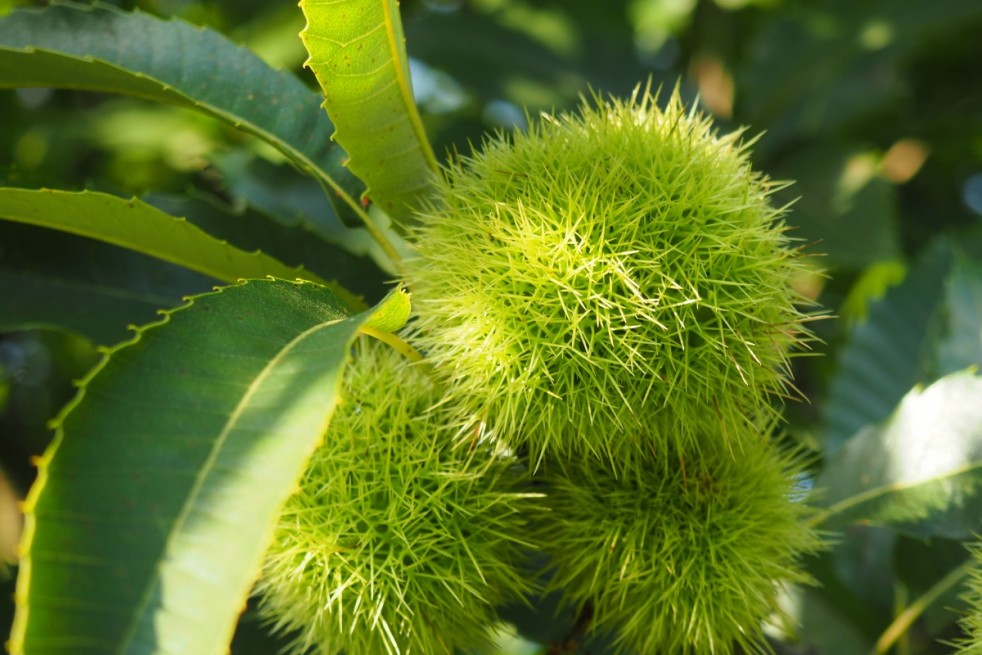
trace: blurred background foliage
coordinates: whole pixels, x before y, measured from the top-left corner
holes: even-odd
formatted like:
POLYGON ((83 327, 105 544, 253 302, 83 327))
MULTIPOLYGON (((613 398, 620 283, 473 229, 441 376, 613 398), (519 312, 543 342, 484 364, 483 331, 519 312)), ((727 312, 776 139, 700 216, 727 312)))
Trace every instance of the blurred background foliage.
MULTIPOLYGON (((982 362, 982 2, 970 0, 404 0, 402 9, 417 98, 437 153, 466 152, 489 131, 520 129, 541 112, 568 109, 593 92, 625 96, 641 81, 680 89, 714 115, 724 131, 747 125, 758 168, 775 179, 797 181, 777 195, 780 203, 795 203, 787 220, 814 257, 816 274, 796 283, 836 318, 816 323, 821 356, 797 359, 796 383, 810 402, 789 406, 788 437, 811 448, 817 460, 833 456, 859 430, 888 418, 909 389, 982 362)), ((282 231, 275 256, 302 261, 310 224, 331 226, 343 246, 332 261, 306 262, 374 301, 392 275, 375 264, 367 235, 340 225, 315 182, 296 173, 270 148, 207 117, 182 109, 90 93, 35 88, 0 92, 0 185, 97 190, 145 198, 243 245, 268 243, 267 232, 282 231)), ((878 653, 874 644, 899 611, 965 562, 964 536, 919 535, 881 527, 851 525, 835 550, 811 564, 820 587, 788 595, 788 606, 803 626, 789 635, 775 628, 787 653, 878 653)), ((97 343, 55 326, 55 319, 32 330, 0 334, 0 561, 15 562, 16 503, 33 480, 32 460, 51 439, 45 423, 73 393, 72 383, 98 359, 97 343)), ((135 276, 154 276, 155 287, 172 289, 162 308, 213 284, 209 279, 81 239, 2 222, 0 229, 0 295, 30 294, 36 271, 54 271, 66 292, 83 293, 71 284, 80 270, 96 281, 103 266, 132 266, 135 276)), ((292 0, 119 0, 110 4, 209 26, 244 44, 277 68, 292 70, 314 88, 299 37, 304 19, 292 0)), ((958 638, 959 586, 953 585, 905 631, 896 648, 905 653, 951 652, 942 641, 958 638)), ((554 618, 547 608, 512 616, 521 632, 542 641, 561 638, 570 622, 554 618)), ((276 645, 247 614, 234 645, 237 654, 275 652, 276 645)), ((14 565, 0 570, 0 625, 8 624, 14 565)), ((530 653, 542 649, 515 636, 515 626, 503 626, 503 652, 530 653)), ((36 3, 0 0, 0 14, 17 5, 36 3)), ((150 307, 129 322, 153 320, 150 307)))

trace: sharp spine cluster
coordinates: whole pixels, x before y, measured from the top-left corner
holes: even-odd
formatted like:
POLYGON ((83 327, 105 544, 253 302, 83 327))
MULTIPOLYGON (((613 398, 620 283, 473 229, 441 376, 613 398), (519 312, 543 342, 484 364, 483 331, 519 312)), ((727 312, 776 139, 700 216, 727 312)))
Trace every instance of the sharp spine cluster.
POLYGON ((535 534, 539 547, 552 557, 552 585, 572 610, 592 612, 592 629, 614 633, 617 650, 626 653, 729 654, 737 646, 758 648, 761 621, 774 610, 780 585, 808 580, 798 560, 822 545, 802 520, 807 507, 789 498, 803 465, 771 443, 780 414, 773 400, 797 393, 790 381, 790 356, 811 341, 804 300, 791 283, 808 269, 770 196, 782 186, 753 171, 741 134, 718 135, 709 118, 685 107, 676 89, 662 109, 656 96, 639 89, 629 101, 596 101, 576 114, 545 118, 527 132, 489 140, 479 152, 450 164, 431 206, 422 212, 405 276, 414 296, 413 344, 425 354, 463 415, 484 417, 492 435, 527 455, 546 496, 535 534))
POLYGON ((522 469, 512 459, 480 447, 458 448, 439 413, 431 410, 440 394, 422 371, 386 345, 363 338, 345 374, 342 405, 337 408, 324 443, 314 454, 296 492, 284 508, 257 587, 263 613, 279 630, 295 632, 294 652, 330 655, 452 655, 456 647, 488 652, 498 604, 525 597, 532 589, 520 571, 527 549, 525 522, 535 495, 527 491, 522 469))
POLYGON ((960 621, 965 637, 961 639, 955 644, 958 648, 957 655, 982 655, 982 538, 978 538, 968 546, 970 561, 974 564, 969 573, 965 591, 961 598, 967 603, 969 610, 960 621))
POLYGON ((788 360, 791 347, 809 340, 798 304, 803 301, 789 282, 805 268, 769 198, 777 185, 753 171, 739 135, 717 136, 708 118, 686 110, 676 92, 662 110, 648 94, 543 121, 526 133, 490 141, 480 152, 449 167, 432 206, 423 213, 406 276, 414 295, 417 315, 415 343, 447 378, 448 393, 472 413, 486 412, 491 429, 513 444, 527 445, 536 460, 547 453, 604 455, 616 460, 624 446, 623 433, 636 433, 647 412, 660 411, 681 418, 677 436, 686 438, 686 418, 697 413, 723 413, 727 422, 746 424, 770 409, 770 396, 789 393, 788 360))
POLYGON ((615 651, 636 655, 651 653, 687 655, 730 652, 738 644, 746 654, 760 651, 758 623, 770 614, 780 614, 777 602, 780 585, 810 581, 797 566, 798 556, 821 547, 816 535, 800 525, 807 508, 789 500, 799 463, 760 440, 748 440, 737 458, 718 439, 695 455, 673 449, 633 467, 629 474, 620 474, 604 463, 580 459, 549 462, 541 476, 549 495, 535 538, 552 560, 554 570, 548 589, 561 592, 566 603, 578 612, 589 606, 594 624, 613 634, 615 651))
POLYGON ((412 366, 386 347, 360 348, 345 378, 346 399, 281 521, 259 588, 266 613, 283 629, 299 630, 297 652, 409 655, 488 649, 496 605, 526 601, 537 591, 522 566, 531 549, 550 556, 547 591, 558 591, 569 612, 591 617, 589 630, 612 635, 615 650, 624 654, 720 655, 761 649, 760 623, 773 612, 781 585, 809 581, 798 560, 823 546, 803 520, 809 509, 794 497, 802 463, 772 443, 780 418, 772 400, 793 393, 788 366, 792 351, 812 339, 792 280, 807 269, 770 198, 777 185, 752 170, 741 134, 718 135, 707 117, 685 108, 676 90, 661 109, 655 96, 639 90, 628 102, 596 100, 577 114, 545 118, 527 133, 489 140, 481 151, 450 165, 420 221, 404 271, 417 314, 406 339, 425 356, 425 366, 412 366))

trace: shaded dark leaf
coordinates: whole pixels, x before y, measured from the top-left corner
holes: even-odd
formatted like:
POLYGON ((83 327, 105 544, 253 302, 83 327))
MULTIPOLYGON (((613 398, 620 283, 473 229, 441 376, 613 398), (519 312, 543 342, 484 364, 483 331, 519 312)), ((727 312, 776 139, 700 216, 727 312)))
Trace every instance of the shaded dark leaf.
POLYGON ((940 242, 927 251, 921 261, 909 271, 907 279, 870 307, 868 320, 854 328, 846 345, 839 354, 838 368, 832 378, 824 409, 825 429, 823 444, 826 453, 834 453, 853 435, 863 427, 883 420, 893 411, 899 401, 914 385, 923 380, 923 374, 931 356, 932 341, 929 332, 943 297, 944 280, 951 263, 950 247, 940 242))

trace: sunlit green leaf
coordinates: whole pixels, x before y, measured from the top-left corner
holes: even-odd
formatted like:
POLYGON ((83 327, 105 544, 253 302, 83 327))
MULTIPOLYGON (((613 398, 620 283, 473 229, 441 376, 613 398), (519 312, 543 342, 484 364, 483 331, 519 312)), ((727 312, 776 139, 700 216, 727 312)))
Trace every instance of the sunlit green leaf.
POLYGON ((82 383, 79 394, 57 420, 57 440, 39 464, 39 478, 27 501, 26 547, 18 582, 18 608, 11 644, 13 653, 131 654, 150 653, 212 654, 226 652, 238 614, 242 610, 280 506, 290 492, 310 452, 321 439, 337 399, 342 369, 358 330, 365 325, 392 326, 392 317, 408 315, 408 295, 395 292, 378 309, 348 319, 340 302, 330 290, 311 283, 258 280, 197 297, 111 352, 82 383))
MULTIPOLYGON (((241 203, 231 207, 215 197, 192 191, 182 196, 171 194, 150 194, 142 199, 173 216, 181 216, 211 235, 247 252, 261 251, 290 266, 301 266, 325 279, 334 281, 353 293, 369 298, 373 302, 380 300, 386 291, 385 285, 393 276, 380 271, 370 258, 353 254, 310 231, 306 224, 290 226, 283 225, 263 211, 241 203)), ((361 234, 374 244, 367 232, 362 229, 361 234)), ((357 310, 367 308, 362 305, 352 307, 357 310)), ((321 196, 320 205, 326 206, 321 196)), ((314 192, 320 194, 314 183, 314 192)))
MULTIPOLYGON (((273 276, 289 279, 299 278, 324 283, 319 277, 301 268, 288 267, 277 260, 259 252, 245 252, 209 235, 184 219, 170 216, 137 199, 126 199, 102 193, 0 188, 0 219, 41 226, 95 239, 169 262, 229 282, 242 278, 273 276)), ((331 286, 351 306, 357 306, 357 299, 338 285, 331 286)))
POLYGON ((368 196, 398 222, 410 220, 412 211, 429 192, 436 163, 414 101, 397 0, 301 0, 300 5, 308 21, 301 37, 310 55, 306 65, 313 71, 325 93, 325 106, 337 129, 334 137, 350 154, 349 168, 366 183, 368 196))
POLYGON ((819 502, 828 509, 823 526, 834 529, 854 523, 891 525, 915 535, 965 538, 978 531, 982 518, 982 377, 968 371, 951 374, 923 389, 917 388, 905 396, 895 414, 885 424, 864 429, 827 460, 816 484, 822 491, 819 502))

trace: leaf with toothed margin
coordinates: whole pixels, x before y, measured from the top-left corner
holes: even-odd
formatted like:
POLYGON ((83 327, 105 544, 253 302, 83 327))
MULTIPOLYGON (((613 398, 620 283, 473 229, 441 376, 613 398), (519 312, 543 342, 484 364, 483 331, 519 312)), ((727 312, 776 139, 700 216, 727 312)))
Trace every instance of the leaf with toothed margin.
MULTIPOLYGON (((344 248, 324 240, 303 224, 287 224, 263 207, 254 207, 243 200, 230 204, 212 195, 191 190, 183 195, 159 193, 152 193, 142 197, 145 202, 171 215, 183 217, 209 234, 247 251, 259 250, 290 266, 301 265, 325 279, 334 280, 352 293, 369 298, 369 304, 351 307, 355 311, 361 311, 385 295, 387 282, 393 277, 393 273, 384 274, 370 258, 353 254, 344 248)), ((307 179, 318 195, 319 191, 313 181, 307 179)), ((367 241, 374 243, 366 231, 362 231, 367 241)), ((321 197, 318 204, 327 207, 321 197)))
POLYGON ((19 8, 0 19, 0 88, 43 86, 123 94, 198 110, 264 140, 285 155, 294 165, 316 178, 328 191, 328 198, 345 221, 358 223, 357 214, 348 206, 356 202, 364 185, 342 165, 346 155, 330 138, 334 128, 320 107, 320 98, 289 72, 274 70, 253 53, 212 30, 198 27, 177 19, 164 20, 139 12, 126 13, 105 4, 87 5, 69 2, 54 2, 46 8, 19 8))
POLYGON ((140 329, 134 339, 111 350, 83 382, 77 396, 56 420, 56 440, 40 462, 38 479, 26 502, 25 538, 17 590, 18 607, 10 643, 11 653, 70 652, 74 655, 158 653, 205 655, 227 652, 235 622, 253 582, 280 507, 292 490, 307 458, 323 434, 337 400, 342 371, 360 328, 393 329, 409 315, 408 295, 398 290, 370 311, 348 318, 339 299, 326 287, 300 281, 254 280, 193 298, 159 322, 140 329))
POLYGON ((0 188, 0 219, 44 227, 99 240, 172 263, 226 282, 233 282, 238 279, 271 276, 287 279, 300 278, 329 286, 351 307, 358 307, 359 299, 338 285, 329 283, 300 267, 290 267, 260 252, 246 252, 212 237, 184 219, 171 216, 137 199, 126 199, 102 193, 0 188))
POLYGON ((215 284, 215 280, 180 267, 97 241, 43 228, 0 220, 0 244, 17 244, 16 248, 0 248, 0 332, 27 329, 45 329, 66 330, 86 337, 96 344, 110 345, 133 337, 127 326, 157 320, 159 310, 180 306, 182 297, 209 291, 215 284))
POLYGON ((337 130, 334 137, 351 156, 347 166, 367 184, 367 196, 398 223, 404 224, 411 219, 412 211, 429 192, 437 164, 415 105, 397 0, 301 0, 300 4, 308 23, 300 35, 310 56, 306 64, 314 73, 324 91, 324 105, 337 130))

